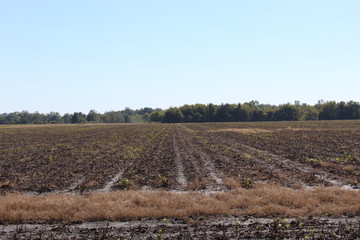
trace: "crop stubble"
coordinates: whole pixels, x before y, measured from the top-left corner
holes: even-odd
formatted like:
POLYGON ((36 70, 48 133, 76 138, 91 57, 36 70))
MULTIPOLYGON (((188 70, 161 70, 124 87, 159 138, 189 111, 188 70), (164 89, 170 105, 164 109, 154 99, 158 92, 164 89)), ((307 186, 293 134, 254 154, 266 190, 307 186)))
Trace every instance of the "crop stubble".
MULTIPOLYGON (((134 124, 55 126, 38 127, 4 128, 0 129, 0 192, 6 196, 11 193, 19 194, 67 193, 84 194, 102 194, 116 190, 135 191, 168 191, 172 194, 187 192, 202 192, 208 194, 224 193, 223 202, 230 206, 231 199, 237 191, 255 191, 257 186, 275 186, 295 192, 300 190, 333 186, 350 188, 354 190, 359 189, 360 173, 360 121, 346 121, 318 122, 232 123, 162 124, 134 124)), ((258 211, 248 209, 247 213, 260 215, 258 211)), ((355 204, 351 210, 359 213, 359 207, 355 204)), ((218 213, 231 213, 220 209, 218 213)), ((273 211, 276 215, 276 207, 272 207, 273 211)), ((298 211, 305 215, 307 211, 298 211)), ((345 213, 339 210, 338 214, 345 213)))

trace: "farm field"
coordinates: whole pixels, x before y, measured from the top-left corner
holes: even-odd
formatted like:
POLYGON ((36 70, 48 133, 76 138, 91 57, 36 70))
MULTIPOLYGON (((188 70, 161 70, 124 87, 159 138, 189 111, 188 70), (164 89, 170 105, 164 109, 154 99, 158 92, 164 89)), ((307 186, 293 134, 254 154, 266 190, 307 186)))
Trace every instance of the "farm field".
MULTIPOLYGON (((306 122, 212 123, 160 124, 118 124, 22 126, 0 126, 0 223, 46 223, 143 219, 175 219, 175 225, 167 228, 170 232, 178 228, 178 219, 186 219, 191 222, 209 219, 209 230, 217 236, 224 232, 219 224, 216 216, 225 216, 224 224, 230 216, 251 216, 255 222, 257 217, 268 218, 270 222, 256 223, 265 231, 274 231, 288 237, 292 234, 291 229, 275 229, 272 224, 277 224, 275 217, 290 217, 303 218, 324 216, 345 218, 353 224, 351 229, 341 228, 341 223, 333 219, 324 220, 330 233, 343 230, 343 234, 357 234, 354 230, 360 226, 358 218, 360 212, 360 121, 310 121, 306 122)), ((300 231, 298 226, 292 230, 303 237, 309 236, 309 230, 317 221, 307 219, 309 228, 300 231)), ((251 224, 252 228, 243 229, 250 238, 254 238, 255 234, 265 234, 251 224)), ((237 220, 231 221, 229 229, 235 228, 228 235, 234 237, 237 220)), ((151 231, 159 231, 153 223, 151 231)), ((130 234, 133 230, 129 225, 126 231, 130 234)), ((192 231, 189 236, 196 237, 192 231)))
POLYGON ((133 190, 214 191, 228 191, 239 186, 248 187, 255 182, 274 183, 295 189, 310 188, 321 185, 356 189, 360 187, 360 121, 317 122, 228 123, 171 124, 97 125, 81 125, 4 127, 0 127, 0 188, 2 193, 9 192, 39 193, 50 192, 78 192, 101 191, 105 192, 122 189, 133 190))

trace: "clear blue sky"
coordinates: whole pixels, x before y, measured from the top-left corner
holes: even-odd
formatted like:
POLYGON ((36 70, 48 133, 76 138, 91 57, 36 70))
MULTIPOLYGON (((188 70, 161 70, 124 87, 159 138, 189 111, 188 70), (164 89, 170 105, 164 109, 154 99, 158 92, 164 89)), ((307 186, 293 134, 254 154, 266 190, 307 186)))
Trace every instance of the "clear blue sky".
POLYGON ((58 1, 40 0, 0 0, 0 113, 25 110, 44 112, 57 111, 61 113, 80 111, 87 113, 91 108, 100 112, 130 108, 180 106, 184 104, 203 103, 241 103, 252 100, 257 100, 262 103, 279 104, 299 100, 313 105, 320 99, 337 101, 360 100, 360 0, 303 0, 299 1, 279 0, 216 0, 199 0, 159 1, 155 0, 119 1, 62 0, 58 1))

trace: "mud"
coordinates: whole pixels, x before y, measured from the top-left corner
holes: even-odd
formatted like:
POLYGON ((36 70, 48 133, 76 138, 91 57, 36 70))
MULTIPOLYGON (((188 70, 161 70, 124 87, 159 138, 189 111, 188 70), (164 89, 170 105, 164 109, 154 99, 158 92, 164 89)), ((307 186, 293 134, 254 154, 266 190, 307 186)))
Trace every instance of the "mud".
POLYGON ((155 220, 143 219, 134 221, 114 222, 89 222, 73 224, 34 224, 12 225, 0 225, 0 239, 225 239, 336 239, 360 239, 360 218, 331 218, 327 217, 317 218, 304 218, 300 219, 292 218, 253 218, 245 216, 240 217, 201 217, 194 219, 163 219, 155 220))

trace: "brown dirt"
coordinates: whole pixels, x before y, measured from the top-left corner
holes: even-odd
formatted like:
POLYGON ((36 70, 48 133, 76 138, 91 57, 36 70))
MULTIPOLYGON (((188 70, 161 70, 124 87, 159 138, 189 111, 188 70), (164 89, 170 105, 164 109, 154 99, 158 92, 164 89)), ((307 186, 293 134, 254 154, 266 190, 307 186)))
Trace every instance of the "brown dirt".
MULTIPOLYGON (((155 225, 147 224, 153 220, 147 220, 144 225, 127 225, 123 227, 97 227, 83 228, 77 225, 41 225, 34 233, 37 239, 42 234, 49 237, 58 235, 60 239, 81 239, 81 233, 86 233, 86 239, 100 239, 104 235, 116 238, 136 236, 156 239, 160 229, 164 230, 164 237, 174 238, 187 236, 191 239, 199 238, 198 229, 202 231, 206 239, 233 239, 237 236, 253 239, 272 235, 279 238, 310 237, 316 227, 325 229, 323 236, 320 229, 316 234, 317 238, 324 236, 329 239, 334 236, 348 236, 348 240, 358 237, 354 220, 360 213, 359 197, 360 177, 360 121, 319 121, 315 122, 165 124, 132 124, 20 126, 0 128, 0 214, 2 223, 39 221, 56 222, 110 220, 140 218, 171 218, 175 225, 162 224, 159 220, 155 225), (348 215, 355 225, 343 224, 329 219, 324 222, 307 218, 308 227, 274 228, 274 223, 257 223, 246 225, 238 236, 233 222, 227 227, 220 222, 215 224, 216 216, 245 215, 270 217, 348 215), (177 218, 187 219, 185 225, 178 226, 177 218), (213 218, 203 226, 199 223, 204 219, 213 218), (192 225, 192 218, 198 225, 192 225)), ((10 238, 32 239, 31 232, 22 230, 3 232, 6 239, 10 238)))
POLYGON ((75 224, 36 224, 6 225, 0 227, 0 239, 105 239, 180 239, 184 240, 201 239, 220 239, 224 240, 231 239, 360 239, 360 218, 331 218, 327 217, 315 218, 255 218, 246 216, 230 217, 218 216, 220 217, 202 217, 184 220, 178 219, 160 219, 156 220, 148 219, 142 219, 130 221, 116 222, 87 222, 75 224))

